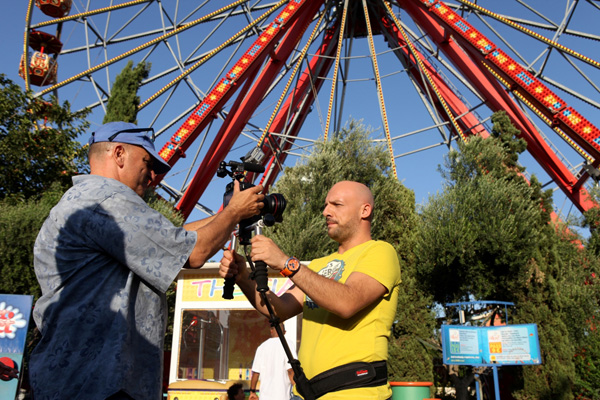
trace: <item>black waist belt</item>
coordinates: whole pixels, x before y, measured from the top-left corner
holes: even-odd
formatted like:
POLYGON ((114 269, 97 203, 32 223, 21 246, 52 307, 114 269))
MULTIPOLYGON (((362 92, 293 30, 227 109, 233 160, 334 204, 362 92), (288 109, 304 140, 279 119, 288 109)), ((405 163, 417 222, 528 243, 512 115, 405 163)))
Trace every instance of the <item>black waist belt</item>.
POLYGON ((310 385, 317 399, 327 393, 342 390, 356 388, 380 386, 387 383, 387 365, 386 361, 369 362, 355 362, 336 367, 321 373, 309 380, 310 385))

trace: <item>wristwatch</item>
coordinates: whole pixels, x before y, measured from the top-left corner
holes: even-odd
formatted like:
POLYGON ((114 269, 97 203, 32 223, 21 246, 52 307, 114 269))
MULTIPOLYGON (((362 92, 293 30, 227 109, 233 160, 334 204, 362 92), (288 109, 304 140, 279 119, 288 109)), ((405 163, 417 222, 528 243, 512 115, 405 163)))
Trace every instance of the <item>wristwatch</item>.
POLYGON ((294 275, 300 268, 300 261, 295 257, 290 257, 286 262, 284 268, 279 272, 282 276, 290 278, 294 276, 294 275))

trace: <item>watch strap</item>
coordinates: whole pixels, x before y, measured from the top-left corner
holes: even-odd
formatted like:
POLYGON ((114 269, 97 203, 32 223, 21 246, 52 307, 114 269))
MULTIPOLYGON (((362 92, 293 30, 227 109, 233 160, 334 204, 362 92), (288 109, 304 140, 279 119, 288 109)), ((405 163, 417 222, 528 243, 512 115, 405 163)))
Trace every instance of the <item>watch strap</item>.
POLYGON ((279 272, 282 276, 290 278, 294 276, 300 268, 300 261, 295 257, 290 257, 286 262, 284 268, 279 272))

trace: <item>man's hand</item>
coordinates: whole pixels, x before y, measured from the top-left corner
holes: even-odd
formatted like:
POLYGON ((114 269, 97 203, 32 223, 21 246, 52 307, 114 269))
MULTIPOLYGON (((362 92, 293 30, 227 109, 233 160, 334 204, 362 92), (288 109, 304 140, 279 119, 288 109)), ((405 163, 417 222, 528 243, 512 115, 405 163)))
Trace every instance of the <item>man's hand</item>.
POLYGON ((233 194, 226 208, 235 213, 239 218, 241 220, 249 218, 259 214, 264 205, 263 201, 265 196, 261 192, 263 189, 262 185, 259 185, 240 191, 240 183, 236 179, 234 182, 234 189, 233 194))
POLYGON ((185 267, 194 268, 199 268, 221 249, 230 238, 235 227, 240 221, 257 215, 264 206, 264 195, 259 192, 264 188, 260 185, 240 191, 240 183, 234 180, 234 189, 233 194, 227 206, 215 216, 211 217, 205 222, 201 221, 187 224, 183 227, 187 230, 194 230, 198 233, 196 243, 189 257, 185 267))
POLYGON ((251 392, 248 398, 248 400, 259 400, 259 399, 258 395, 254 392, 251 392))
POLYGON ((252 261, 263 261, 270 267, 279 271, 280 271, 285 267, 285 263, 289 258, 271 239, 261 235, 257 235, 252 238, 251 243, 252 244, 251 257, 252 261))
POLYGON ((240 255, 236 253, 229 250, 225 250, 219 266, 219 273, 222 278, 228 278, 235 277, 236 281, 248 279, 249 272, 248 272, 244 258, 240 255))

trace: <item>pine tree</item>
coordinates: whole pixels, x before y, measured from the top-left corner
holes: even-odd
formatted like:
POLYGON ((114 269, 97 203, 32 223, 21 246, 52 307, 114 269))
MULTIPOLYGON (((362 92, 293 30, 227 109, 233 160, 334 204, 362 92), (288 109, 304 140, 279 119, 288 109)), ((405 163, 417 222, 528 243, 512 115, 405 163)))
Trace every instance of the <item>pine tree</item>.
POLYGON ((151 65, 150 63, 144 62, 138 63, 134 69, 131 59, 116 78, 111 89, 111 94, 107 106, 107 110, 102 123, 120 121, 131 122, 137 125, 137 115, 140 98, 137 93, 143 79, 148 77, 151 65))

